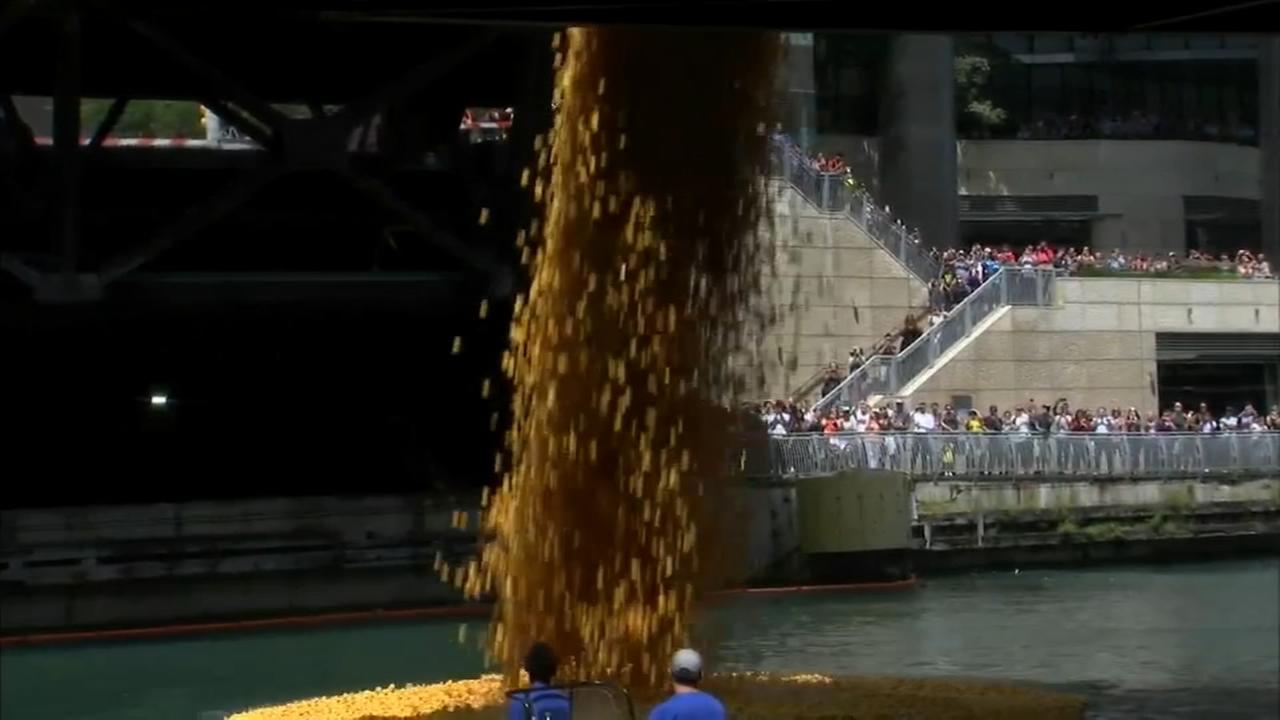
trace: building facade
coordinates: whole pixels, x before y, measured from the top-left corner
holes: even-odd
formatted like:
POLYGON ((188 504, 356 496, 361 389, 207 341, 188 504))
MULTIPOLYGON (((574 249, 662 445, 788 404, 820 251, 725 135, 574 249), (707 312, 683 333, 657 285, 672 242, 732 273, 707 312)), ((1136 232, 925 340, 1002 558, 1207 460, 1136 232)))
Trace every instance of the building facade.
MULTIPOLYGON (((1276 181, 1268 182, 1265 167, 1275 166, 1276 127, 1280 113, 1276 40, 1245 36, 993 34, 947 38, 816 35, 808 49, 813 71, 808 147, 815 152, 843 153, 865 182, 933 245, 1028 243, 1046 240, 1066 244, 1156 252, 1253 250, 1278 254, 1276 181)), ((792 62, 788 73, 805 72, 792 62)))

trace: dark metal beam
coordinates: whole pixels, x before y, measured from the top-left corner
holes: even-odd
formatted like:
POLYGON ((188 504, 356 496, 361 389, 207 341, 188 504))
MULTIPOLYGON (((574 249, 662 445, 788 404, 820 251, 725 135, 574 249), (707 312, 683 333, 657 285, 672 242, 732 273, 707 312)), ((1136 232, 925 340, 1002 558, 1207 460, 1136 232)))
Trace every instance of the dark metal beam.
POLYGON ((467 284, 463 273, 420 272, 412 273, 175 273, 157 274, 138 272, 113 286, 113 298, 152 299, 170 304, 175 302, 229 304, 261 303, 276 306, 285 301, 330 306, 358 302, 363 308, 379 302, 428 313, 452 311, 451 300, 457 300, 456 291, 467 284))
POLYGON ((89 149, 95 149, 100 147, 114 129, 123 115, 129 103, 129 99, 121 97, 114 100, 96 129, 88 144, 89 149))
POLYGON ((346 105, 331 117, 342 122, 349 130, 353 130, 361 123, 384 107, 398 105, 453 68, 493 43, 500 33, 488 31, 471 41, 464 43, 453 49, 439 53, 429 61, 381 87, 364 97, 346 105))
POLYGON ((26 123, 13 100, 9 94, 0 94, 0 114, 5 119, 2 128, 10 137, 10 141, 17 147, 35 147, 34 137, 29 128, 24 129, 26 123))
POLYGON ((128 23, 135 31, 195 74, 209 82, 214 93, 241 108, 255 119, 278 133, 288 120, 286 116, 211 64, 191 54, 185 47, 168 33, 144 21, 132 20, 128 23))
POLYGON ((48 4, 46 0, 9 0, 0 7, 0 38, 9 30, 40 4, 48 4))
POLYGON ((50 175, 44 172, 36 156, 37 148, 33 131, 21 114, 11 96, 0 93, 0 112, 5 117, 0 130, 6 133, 12 150, 0 168, 0 182, 16 201, 20 211, 32 217, 39 216, 49 201, 47 196, 50 183, 50 175))
POLYGON ((43 280, 44 274, 33 268, 15 253, 2 253, 0 257, 0 267, 7 271, 23 283, 32 288, 37 287, 43 280))
MULTIPOLYGON (((272 159, 214 195, 188 209, 184 215, 139 246, 109 260, 91 280, 98 289, 138 269, 184 239, 204 229, 241 206, 280 176, 302 169, 323 167, 334 170, 356 189, 471 268, 489 276, 496 286, 510 288, 512 271, 487 254, 437 227, 424 212, 401 200, 383 181, 351 171, 346 165, 346 146, 354 129, 386 107, 404 103, 493 42, 500 33, 486 30, 446 51, 328 116, 320 103, 310 103, 311 119, 290 119, 193 53, 165 30, 133 17, 124 22, 203 82, 202 102, 222 119, 274 151, 272 159)), ((79 17, 72 15, 68 22, 59 65, 55 140, 64 209, 58 216, 63 253, 63 274, 55 277, 41 272, 24 263, 6 262, 6 266, 36 288, 72 287, 78 262, 80 129, 79 122, 79 17)), ((127 99, 116 99, 94 134, 90 146, 101 146, 126 109, 127 99)))
POLYGON ((345 179, 357 190, 401 219, 428 240, 438 245, 473 269, 495 277, 504 269, 496 260, 465 244, 451 234, 437 227, 421 212, 404 202, 380 180, 345 169, 339 169, 338 174, 345 179))
POLYGON ((177 243, 228 214, 245 203, 265 187, 288 171, 287 167, 278 162, 261 168, 238 180, 219 193, 194 207, 174 223, 160 231, 142 247, 111 260, 98 272, 103 285, 110 283, 150 261, 177 243))
POLYGON ((58 243, 60 248, 63 274, 69 277, 75 275, 79 261, 80 227, 80 40, 80 16, 77 8, 66 8, 63 20, 62 40, 57 61, 57 83, 54 101, 54 148, 60 176, 60 201, 58 209, 58 243))

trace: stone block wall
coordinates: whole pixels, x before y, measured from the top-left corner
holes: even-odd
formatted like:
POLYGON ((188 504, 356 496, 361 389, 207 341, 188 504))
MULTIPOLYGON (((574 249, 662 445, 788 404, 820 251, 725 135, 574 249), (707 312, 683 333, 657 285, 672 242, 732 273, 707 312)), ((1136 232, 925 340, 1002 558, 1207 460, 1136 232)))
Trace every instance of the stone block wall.
POLYGON ((770 191, 773 200, 771 224, 776 251, 773 276, 766 279, 761 302, 776 309, 777 321, 763 336, 750 338, 753 350, 734 360, 742 370, 764 371, 766 397, 782 398, 832 360, 843 367, 851 347, 860 346, 866 352, 886 333, 899 328, 908 312, 917 312, 927 305, 926 285, 907 270, 899 261, 846 217, 822 214, 791 189, 775 186, 770 191))
POLYGON ((912 399, 946 404, 956 395, 969 395, 980 408, 995 404, 1004 409, 1030 401, 1048 403, 1065 396, 1075 407, 1136 407, 1144 411, 1158 408, 1155 343, 1157 332, 1280 333, 1280 283, 1257 281, 1217 281, 1154 279, 1064 278, 1058 281, 1058 308, 1013 308, 924 383, 912 399))

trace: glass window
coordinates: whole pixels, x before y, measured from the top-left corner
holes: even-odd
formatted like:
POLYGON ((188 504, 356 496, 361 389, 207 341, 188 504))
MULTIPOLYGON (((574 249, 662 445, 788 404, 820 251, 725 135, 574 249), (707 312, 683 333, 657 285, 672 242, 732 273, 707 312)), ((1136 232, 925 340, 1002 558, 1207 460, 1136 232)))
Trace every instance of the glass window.
POLYGON ((1139 107, 1147 113, 1158 116, 1162 112, 1161 93, 1161 85, 1158 78, 1154 76, 1150 76, 1146 79, 1144 97, 1146 105, 1139 107))
POLYGON ((1087 54, 1094 54, 1100 51, 1106 47, 1106 39, 1100 35, 1092 34, 1078 35, 1072 38, 1072 48, 1076 53, 1087 54))
POLYGON ((1048 114, 1062 114, 1062 67, 1057 65, 1038 65, 1031 68, 1032 113, 1037 117, 1048 114))
POLYGON ((1130 52, 1147 50, 1149 36, 1142 34, 1135 34, 1131 35, 1120 35, 1111 37, 1117 52, 1130 52))
POLYGON ((1150 49, 1156 51, 1178 51, 1187 49, 1187 37, 1183 35, 1174 35, 1161 34, 1157 35, 1152 35, 1150 39, 1150 49))
POLYGON ((1173 78, 1167 77, 1162 81, 1161 92, 1162 104, 1159 109, 1160 117, 1164 120, 1169 122, 1180 120, 1185 114, 1184 104, 1185 98, 1182 88, 1186 86, 1186 82, 1180 82, 1173 78))
POLYGON ((1069 114, 1086 115, 1093 115, 1095 105, 1093 101, 1091 89, 1091 74, 1087 67, 1074 64, 1065 66, 1063 78, 1065 109, 1069 114))
POLYGON ((840 92, 847 95, 856 96, 865 94, 868 90, 864 70, 860 67, 849 67, 841 69, 840 76, 840 92))
POLYGON ((1221 88, 1217 83, 1207 82, 1201 86, 1201 100, 1199 112, 1202 122, 1218 124, 1221 105, 1221 88))
POLYGON ((994 44, 1013 54, 1025 54, 1031 52, 1031 36, 1024 33, 997 33, 992 35, 992 40, 994 44))
POLYGON ((1111 113, 1114 108, 1114 100, 1112 88, 1112 75, 1105 66, 1094 66, 1091 71, 1092 103, 1096 114, 1111 113))
POLYGON ((1224 37, 1219 35, 1203 34, 1189 36, 1189 48, 1196 50, 1211 50, 1223 48, 1224 43, 1224 37))
POLYGON ((1134 72, 1135 66, 1126 64, 1118 68, 1118 72, 1114 79, 1116 88, 1115 93, 1116 97, 1115 110, 1117 114, 1127 115, 1135 109, 1143 106, 1143 89, 1140 75, 1134 72))
POLYGON ((992 75, 989 84, 991 100, 1007 112, 1009 124, 1015 126, 1024 121, 1029 110, 1028 79, 1028 66, 1017 62, 998 66, 992 75))
POLYGON ((1034 37, 1034 52, 1038 54, 1047 53, 1064 53, 1071 52, 1072 46, 1072 36, 1064 33, 1054 33, 1052 34, 1036 34, 1034 37))
POLYGON ((1255 128, 1260 125, 1258 104, 1259 96, 1258 66, 1256 62, 1248 62, 1232 73, 1239 89, 1239 104, 1241 116, 1255 128))
POLYGON ((1222 108, 1225 113, 1224 121, 1228 123, 1237 123, 1244 119, 1242 112, 1240 95, 1238 86, 1233 83, 1229 82, 1222 87, 1222 108))
POLYGON ((1182 101, 1181 101, 1183 117, 1185 121, 1190 122, 1198 121, 1203 114, 1200 109, 1199 100, 1200 92, 1198 83, 1193 82, 1188 82, 1181 85, 1181 89, 1182 101))

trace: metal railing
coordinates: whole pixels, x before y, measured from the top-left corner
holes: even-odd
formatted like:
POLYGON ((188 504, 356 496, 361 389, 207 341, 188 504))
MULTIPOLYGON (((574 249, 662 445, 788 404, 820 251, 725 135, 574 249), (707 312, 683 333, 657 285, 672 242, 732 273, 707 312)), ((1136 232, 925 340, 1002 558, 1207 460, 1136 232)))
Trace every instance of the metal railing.
POLYGON ((522 716, 525 720, 545 720, 574 717, 604 720, 635 720, 634 704, 628 690, 616 684, 606 682, 587 681, 518 689, 506 692, 509 702, 517 703, 523 711, 522 716), (535 705, 545 698, 553 699, 553 707, 536 712, 535 705))
POLYGON ((770 476, 794 478, 825 476, 846 470, 881 469, 903 472, 914 478, 1007 476, 1152 477, 1223 475, 1233 476, 1280 473, 1280 431, 1207 434, 1158 433, 1108 434, 1074 433, 1049 434, 1007 433, 855 433, 776 436, 770 439, 770 476))
POLYGON ((799 148, 786 136, 776 135, 771 140, 771 171, 775 176, 785 180, 820 211, 828 213, 840 213, 864 230, 873 240, 880 244, 923 282, 927 282, 939 275, 938 263, 922 248, 919 234, 909 230, 885 208, 880 208, 866 191, 846 185, 842 174, 820 172, 813 168, 809 160, 799 148))
POLYGON ((837 404, 854 405, 873 396, 895 395, 970 333, 980 323, 1000 308, 1008 305, 1051 306, 1055 303, 1055 271, 1051 269, 1017 268, 1003 268, 950 311, 940 323, 929 328, 911 345, 895 355, 875 355, 814 405, 820 411, 837 404))
POLYGON ((819 391, 822 384, 826 379, 829 372, 828 366, 823 366, 817 370, 803 381, 797 387, 787 394, 788 398, 805 399, 817 391, 819 391))

